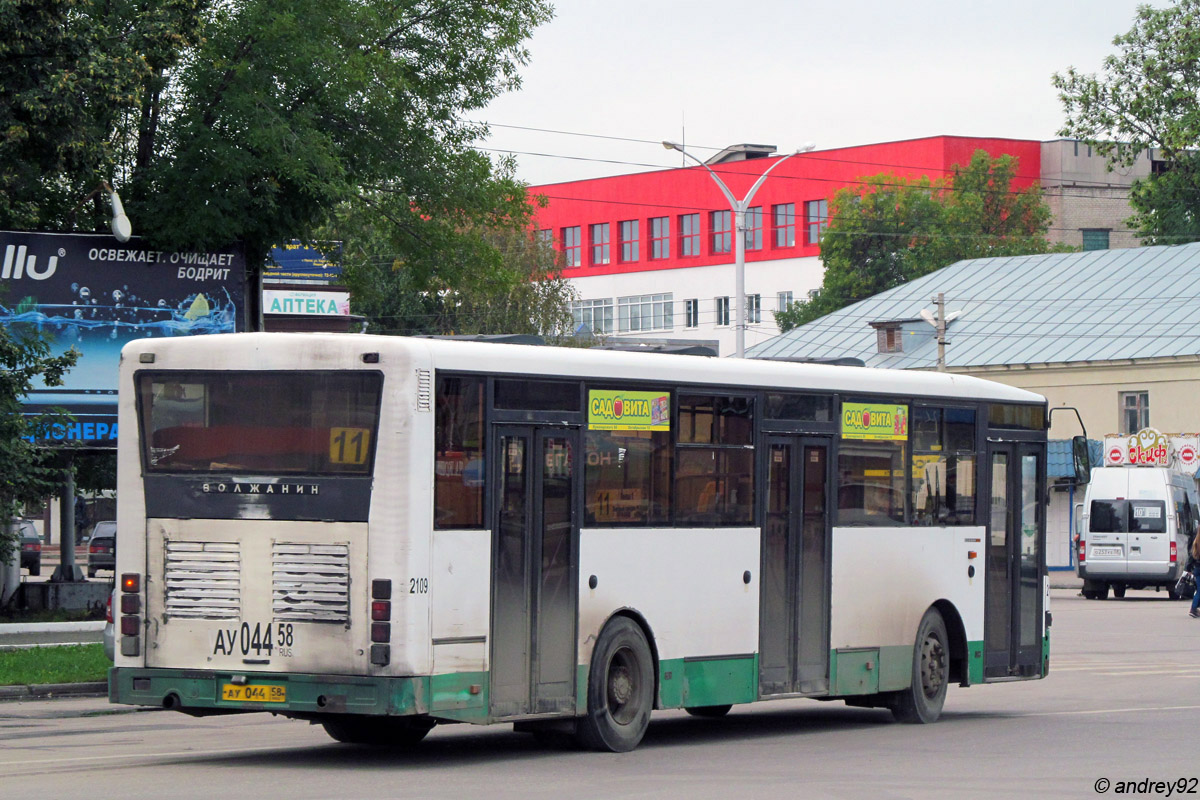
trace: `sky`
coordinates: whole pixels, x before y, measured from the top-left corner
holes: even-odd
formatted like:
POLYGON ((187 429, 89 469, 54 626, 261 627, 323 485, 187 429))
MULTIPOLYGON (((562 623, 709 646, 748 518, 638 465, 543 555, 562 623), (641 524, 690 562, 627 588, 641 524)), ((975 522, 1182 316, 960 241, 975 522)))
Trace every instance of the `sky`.
POLYGON ((782 154, 813 142, 818 150, 939 135, 1056 139, 1065 117, 1051 79, 1056 71, 1098 72, 1116 34, 1130 30, 1140 0, 1009 0, 999 3, 935 0, 752 0, 743 3, 694 0, 557 0, 555 18, 537 29, 529 41, 530 63, 521 70, 523 86, 468 117, 489 123, 491 134, 482 146, 494 154, 517 153, 517 177, 535 185, 681 166, 682 155, 663 149, 661 140, 681 141, 701 159, 732 143, 774 144, 782 154))

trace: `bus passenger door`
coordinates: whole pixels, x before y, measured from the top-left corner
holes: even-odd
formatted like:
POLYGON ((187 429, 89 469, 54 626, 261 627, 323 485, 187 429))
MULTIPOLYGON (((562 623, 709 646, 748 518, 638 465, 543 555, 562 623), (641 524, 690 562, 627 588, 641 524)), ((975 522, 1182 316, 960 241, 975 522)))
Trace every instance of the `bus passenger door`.
POLYGON ((1041 674, 1043 654, 1042 629, 1045 523, 1042 512, 1044 445, 1039 443, 989 442, 988 480, 990 503, 988 542, 986 549, 984 680, 1041 674))
POLYGON ((760 652, 759 692, 762 697, 789 694, 819 694, 829 690, 829 527, 828 522, 829 444, 826 440, 793 436, 768 436, 767 441, 767 486, 766 509, 761 537, 760 652))
POLYGON ((575 705, 577 591, 577 527, 575 517, 575 461, 577 430, 505 425, 495 427, 492 452, 496 454, 493 470, 492 624, 491 631, 490 706, 492 718, 573 712, 575 705))

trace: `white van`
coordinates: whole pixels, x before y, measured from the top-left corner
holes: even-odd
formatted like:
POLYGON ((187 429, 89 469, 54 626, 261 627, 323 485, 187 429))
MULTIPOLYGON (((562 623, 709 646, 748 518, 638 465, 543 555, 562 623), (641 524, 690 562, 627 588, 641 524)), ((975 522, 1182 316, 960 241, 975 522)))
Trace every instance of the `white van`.
POLYGON ((1110 588, 1119 599, 1128 588, 1162 587, 1171 599, 1176 599, 1174 585, 1187 566, 1189 547, 1200 520, 1200 503, 1195 480, 1187 474, 1165 467, 1108 466, 1094 469, 1083 503, 1076 506, 1077 573, 1084 580, 1083 595, 1090 599, 1106 599, 1110 588))

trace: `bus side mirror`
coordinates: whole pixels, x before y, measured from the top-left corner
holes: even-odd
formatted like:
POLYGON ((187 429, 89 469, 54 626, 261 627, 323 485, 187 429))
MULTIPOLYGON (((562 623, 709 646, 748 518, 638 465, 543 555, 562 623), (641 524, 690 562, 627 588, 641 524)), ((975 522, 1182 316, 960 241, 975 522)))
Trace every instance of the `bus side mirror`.
POLYGON ((1090 480, 1091 465, 1088 441, 1085 436, 1076 436, 1071 439, 1073 461, 1076 485, 1086 485, 1090 480))

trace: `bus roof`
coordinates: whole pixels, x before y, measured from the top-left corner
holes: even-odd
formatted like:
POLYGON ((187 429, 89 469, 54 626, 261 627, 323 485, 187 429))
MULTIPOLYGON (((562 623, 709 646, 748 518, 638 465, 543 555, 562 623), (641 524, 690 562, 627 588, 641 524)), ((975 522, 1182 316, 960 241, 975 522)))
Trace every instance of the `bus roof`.
POLYGON ((355 334, 257 332, 133 340, 122 349, 122 362, 129 368, 196 369, 299 369, 378 368, 361 360, 364 353, 378 353, 380 366, 426 356, 438 370, 571 378, 597 377, 623 380, 710 384, 752 388, 776 387, 786 389, 864 394, 882 393, 919 397, 951 397, 1022 403, 1045 403, 1042 395, 994 382, 958 374, 876 368, 559 347, 355 334), (152 368, 142 358, 142 353, 157 355, 152 368))

